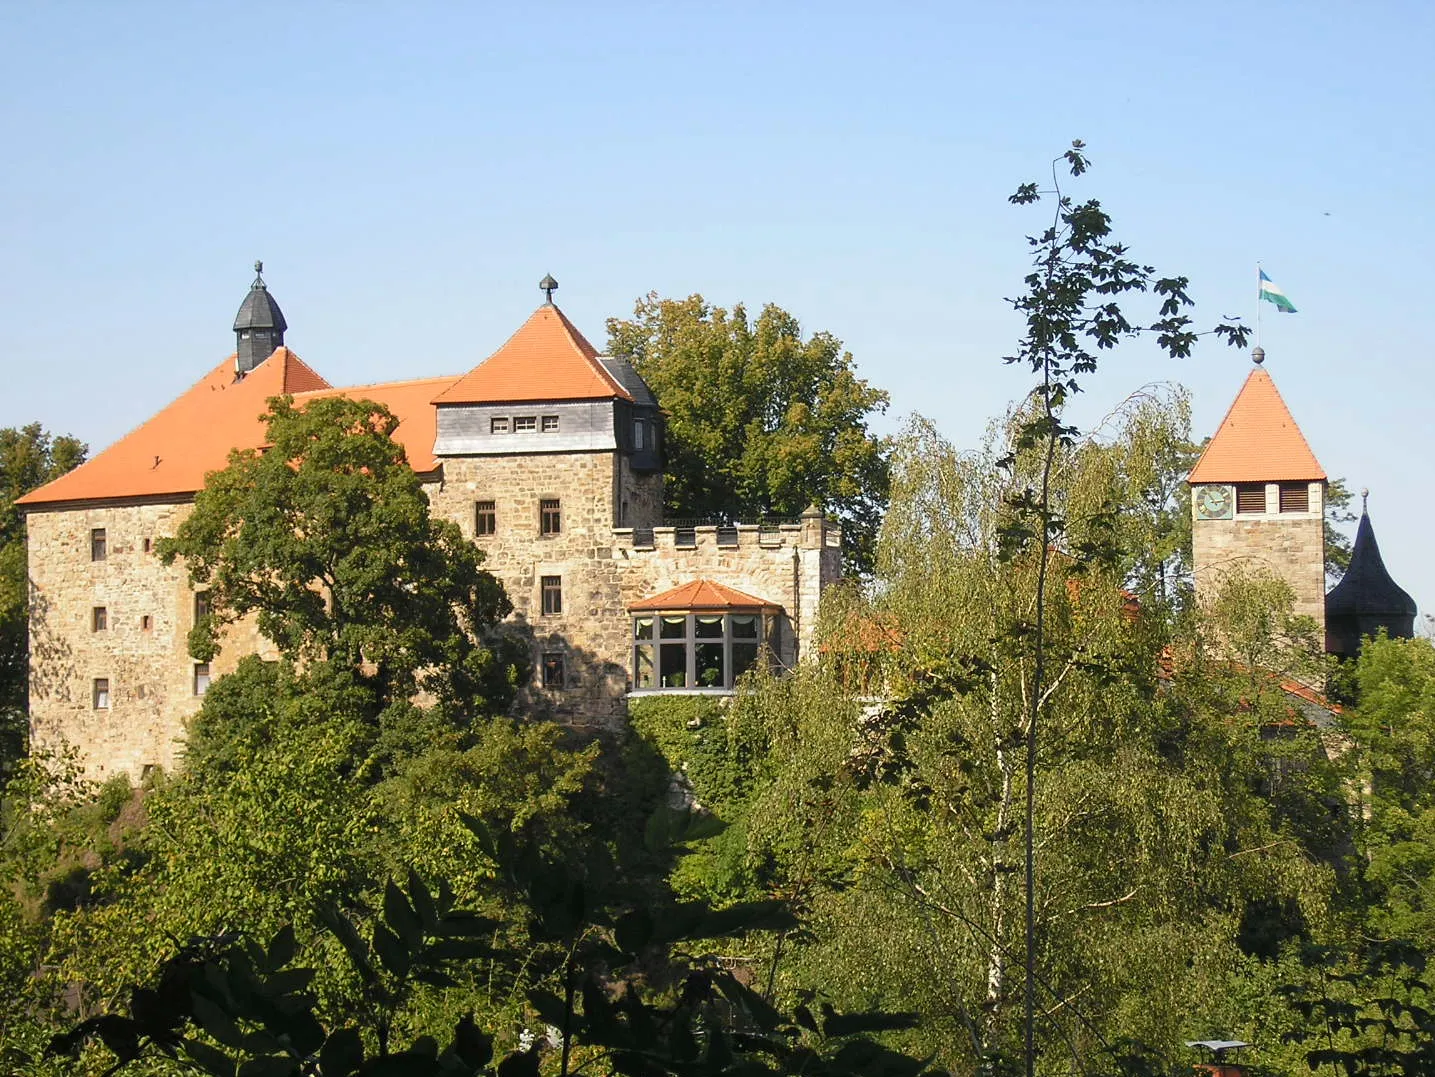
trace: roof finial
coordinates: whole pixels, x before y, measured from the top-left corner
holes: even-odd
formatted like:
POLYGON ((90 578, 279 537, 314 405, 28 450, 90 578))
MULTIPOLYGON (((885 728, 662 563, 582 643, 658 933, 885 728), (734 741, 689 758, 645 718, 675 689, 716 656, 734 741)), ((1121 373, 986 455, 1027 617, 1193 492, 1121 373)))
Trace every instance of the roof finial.
POLYGON ((264 283, 262 279, 262 274, 263 264, 261 260, 256 260, 254 266, 256 277, 254 284, 257 287, 264 287, 264 283))
POLYGON ((552 294, 559 286, 557 281, 553 278, 551 274, 546 274, 539 286, 545 293, 546 303, 552 306, 552 294))
POLYGON ((1367 511, 1369 491, 1368 487, 1363 487, 1361 491, 1362 501, 1362 512, 1364 515, 1367 511))
POLYGON ((1252 358, 1256 365, 1262 365, 1265 359, 1265 352, 1263 348, 1258 346, 1253 349, 1252 358))

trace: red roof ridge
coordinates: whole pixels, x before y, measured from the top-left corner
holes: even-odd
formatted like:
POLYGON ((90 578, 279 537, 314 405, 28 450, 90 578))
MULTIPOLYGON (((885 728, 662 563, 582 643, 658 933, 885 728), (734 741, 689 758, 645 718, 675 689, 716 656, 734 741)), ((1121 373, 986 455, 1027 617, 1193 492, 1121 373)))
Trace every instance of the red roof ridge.
POLYGON ((598 361, 598 352, 556 305, 543 304, 497 350, 432 399, 434 404, 448 404, 607 399, 633 400, 627 389, 598 361))
POLYGON ((346 395, 366 390, 386 390, 407 387, 417 387, 437 383, 451 383, 456 380, 456 375, 436 375, 414 379, 397 379, 385 382, 363 383, 345 386, 330 386, 320 389, 297 391, 292 394, 297 400, 320 397, 325 394, 339 393, 346 395))
POLYGON ((1327 477, 1269 374, 1263 367, 1256 367, 1250 373, 1187 479, 1188 483, 1323 480, 1327 477))
POLYGON ((636 612, 719 610, 732 609, 781 610, 779 605, 708 578, 698 578, 654 596, 630 604, 628 610, 636 612))

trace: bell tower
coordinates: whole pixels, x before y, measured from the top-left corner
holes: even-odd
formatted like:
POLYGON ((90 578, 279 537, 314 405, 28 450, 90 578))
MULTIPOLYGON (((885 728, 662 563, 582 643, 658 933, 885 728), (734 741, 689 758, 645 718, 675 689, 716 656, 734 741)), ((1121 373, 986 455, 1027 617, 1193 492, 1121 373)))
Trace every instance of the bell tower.
POLYGON ((1224 574, 1238 567, 1267 569, 1286 580, 1295 594, 1295 614, 1312 617, 1325 631, 1324 506, 1327 478, 1265 368, 1263 348, 1252 352, 1255 365, 1187 480, 1191 489, 1194 575, 1198 598, 1212 593, 1224 574))

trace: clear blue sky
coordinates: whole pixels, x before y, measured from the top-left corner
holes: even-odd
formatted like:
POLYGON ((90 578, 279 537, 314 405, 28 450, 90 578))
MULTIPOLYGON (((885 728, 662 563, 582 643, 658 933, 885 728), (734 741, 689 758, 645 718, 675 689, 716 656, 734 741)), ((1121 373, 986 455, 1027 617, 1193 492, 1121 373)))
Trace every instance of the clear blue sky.
MULTIPOLYGON (((1024 387, 1021 374, 1001 364, 1017 329, 1003 298, 1018 291, 1033 215, 1004 201, 1076 136, 1087 142, 1096 167, 1073 193, 1102 198, 1138 260, 1191 277, 1201 319, 1253 314, 1258 259, 1301 310, 1264 316, 1268 366, 1326 470, 1372 492, 1371 511, 1392 574, 1425 605, 1435 603, 1435 559, 1428 556, 1431 365, 1431 117, 1435 115, 1435 6, 1424 2, 862 4, 42 3, 0 0, 0 138, 0 305, 5 377, 0 426, 37 420, 103 447, 153 413, 232 349, 231 321, 259 259, 288 318, 290 345, 336 385, 464 371, 493 351, 540 300, 536 280, 552 271, 562 307, 601 346, 604 322, 646 291, 780 305, 847 341, 864 376, 893 395, 884 431, 918 410, 963 446, 1024 387)), ((1102 366, 1079 418, 1093 419, 1145 381, 1179 380, 1193 391, 1197 431, 1212 431, 1249 368, 1247 356, 1213 345, 1176 364, 1134 346, 1102 366)))

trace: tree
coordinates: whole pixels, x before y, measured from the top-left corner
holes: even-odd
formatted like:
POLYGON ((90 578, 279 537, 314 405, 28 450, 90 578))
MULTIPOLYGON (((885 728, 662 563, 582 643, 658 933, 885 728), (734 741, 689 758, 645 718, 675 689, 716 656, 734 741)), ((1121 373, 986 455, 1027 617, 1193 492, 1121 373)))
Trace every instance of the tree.
POLYGON ((1344 526, 1357 522, 1358 516, 1349 508, 1353 497, 1343 478, 1329 480, 1325 495, 1325 567, 1327 583, 1332 586, 1340 581, 1348 567, 1353 550, 1352 538, 1343 530, 1344 526))
POLYGON ((0 778, 23 748, 28 686, 28 577, 24 519, 14 500, 74 468, 85 460, 87 445, 68 435, 52 436, 36 422, 21 428, 0 429, 0 778))
POLYGON ((392 435, 399 421, 382 404, 339 397, 313 401, 301 410, 286 396, 270 400, 265 448, 232 451, 226 469, 209 475, 192 512, 158 551, 167 564, 183 557, 193 584, 208 591, 209 612, 191 633, 191 652, 202 662, 216 654, 221 627, 254 613, 260 630, 290 661, 329 662, 352 672, 386 704, 407 700, 419 688, 466 714, 507 705, 518 679, 513 649, 492 650, 493 630, 512 608, 499 581, 481 568, 482 555, 452 522, 432 518, 421 484, 392 435))
POLYGON ((609 352, 630 359, 654 391, 667 414, 666 510, 674 517, 746 519, 767 515, 794 517, 816 502, 841 520, 851 563, 860 571, 870 570, 876 533, 888 498, 887 441, 868 432, 869 417, 886 410, 888 395, 855 375, 853 358, 834 335, 822 331, 805 338, 796 317, 770 303, 753 322, 741 303, 728 311, 694 295, 682 300, 662 299, 653 293, 636 301, 632 320, 608 319, 609 352))

